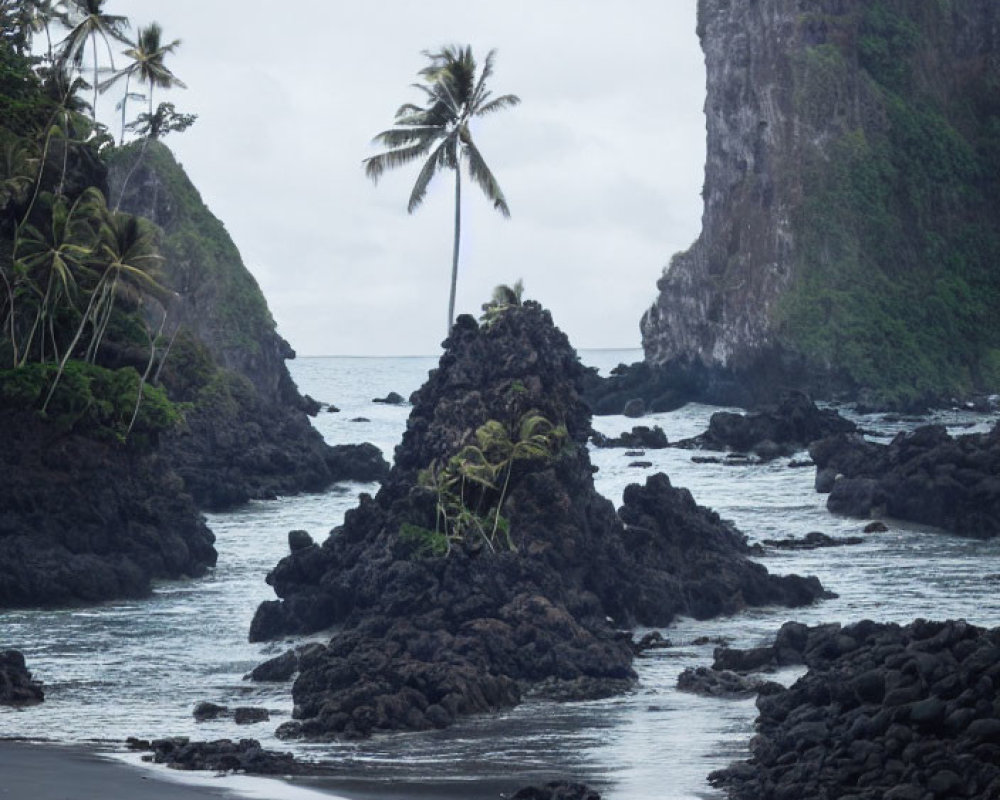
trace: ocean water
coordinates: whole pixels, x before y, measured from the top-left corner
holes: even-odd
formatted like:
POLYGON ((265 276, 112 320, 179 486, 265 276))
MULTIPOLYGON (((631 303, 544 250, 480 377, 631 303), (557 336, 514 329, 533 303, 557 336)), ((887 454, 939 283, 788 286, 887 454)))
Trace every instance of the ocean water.
MULTIPOLYGON (((530 702, 508 712, 470 719, 444 732, 377 736, 369 741, 312 745, 277 741, 272 731, 291 714, 290 685, 253 684, 243 678, 254 666, 302 639, 249 645, 246 634, 257 603, 274 597, 263 576, 287 551, 287 531, 303 527, 321 541, 372 484, 342 484, 325 493, 258 502, 235 512, 208 516, 220 550, 217 569, 202 579, 158 584, 151 598, 82 608, 0 611, 0 646, 22 649, 35 676, 46 684, 46 703, 27 710, 0 709, 0 736, 103 745, 118 750, 126 737, 258 738, 267 746, 331 763, 340 780, 300 783, 297 789, 269 782, 204 776, 199 779, 254 797, 303 797, 383 784, 449 786, 471 800, 540 780, 564 778, 589 782, 611 799, 719 798, 706 781, 707 773, 745 755, 755 713, 753 700, 712 700, 676 692, 676 677, 686 667, 710 664, 713 645, 692 645, 699 636, 723 637, 739 647, 762 643, 790 618, 808 623, 960 618, 985 626, 1000 626, 1000 543, 966 540, 890 519, 888 533, 870 535, 861 546, 773 554, 762 559, 772 572, 814 574, 839 597, 805 609, 760 608, 728 618, 702 622, 684 619, 662 632, 677 645, 638 659, 639 686, 627 695, 602 701, 566 704, 530 702), (226 719, 197 724, 191 709, 203 700, 230 706, 266 707, 271 721, 241 727, 226 719)), ((626 486, 660 470, 744 531, 751 541, 798 536, 817 530, 836 536, 860 534, 864 522, 831 516, 813 486, 814 469, 789 467, 790 458, 753 466, 692 463, 689 450, 646 451, 649 468, 635 468, 621 450, 592 450, 598 491, 618 503, 626 486)), ((436 358, 328 358, 299 358, 289 366, 301 390, 341 411, 320 413, 313 422, 330 443, 373 441, 390 457, 404 429, 409 409, 372 403, 392 390, 406 396, 424 381, 436 358)), ((695 404, 641 421, 662 426, 672 441, 702 432, 715 408, 695 404)), ((939 413, 935 419, 960 431, 986 429, 995 418, 957 411, 939 413)), ((603 370, 641 358, 640 351, 584 351, 582 360, 603 370)), ((595 417, 595 428, 613 436, 636 423, 623 417, 595 417)), ((887 435, 914 424, 866 417, 864 427, 887 435)), ((799 672, 789 669, 777 678, 791 682, 799 672)))

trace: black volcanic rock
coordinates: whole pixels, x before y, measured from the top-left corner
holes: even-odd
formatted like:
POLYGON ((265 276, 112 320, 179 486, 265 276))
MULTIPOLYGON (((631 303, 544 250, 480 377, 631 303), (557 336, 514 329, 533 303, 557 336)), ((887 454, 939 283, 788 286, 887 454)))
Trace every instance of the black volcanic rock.
POLYGON ((627 489, 621 513, 595 492, 586 442, 591 431, 589 411, 577 392, 583 369, 567 340, 536 303, 510 308, 481 327, 468 315, 458 318, 439 366, 412 399, 413 408, 391 472, 374 499, 366 495, 322 545, 298 549, 284 558, 267 577, 281 600, 261 604, 250 631, 255 640, 342 626, 327 647, 300 653, 293 693, 296 723, 283 726, 282 735, 357 737, 381 730, 441 728, 463 715, 516 705, 525 690, 551 697, 597 697, 621 691, 634 683, 632 644, 615 627, 637 623, 665 625, 678 614, 706 617, 756 604, 810 602, 823 593, 817 579, 772 576, 747 558, 744 537, 660 474, 627 489), (482 481, 484 468, 508 453, 524 453, 482 481), (461 466, 466 483, 443 481, 461 466), (455 486, 461 486, 461 508, 455 508, 455 486))
POLYGON ((133 749, 151 751, 150 761, 180 770, 204 770, 216 772, 238 772, 260 775, 280 775, 315 774, 322 771, 298 761, 289 753, 280 753, 264 749, 256 739, 242 739, 238 741, 224 739, 207 742, 191 741, 186 737, 174 737, 147 742, 130 738, 129 743, 133 749))
POLYGON ((564 781, 554 781, 542 785, 523 787, 510 796, 510 800, 601 800, 601 795, 596 791, 583 784, 564 781))
POLYGON ((774 649, 790 660, 798 655, 810 670, 786 690, 758 698, 757 734, 750 743, 752 758, 711 774, 709 780, 732 800, 788 797, 803 798, 990 798, 1000 796, 1000 711, 996 702, 1000 628, 985 630, 960 621, 934 622, 919 620, 905 626, 864 621, 847 627, 786 625, 774 649))
POLYGON ((857 430, 855 424, 831 409, 820 409, 802 392, 788 392, 777 405, 754 413, 744 414, 718 411, 711 416, 708 430, 695 438, 676 443, 678 447, 755 452, 763 461, 789 455, 808 446, 811 442, 840 433, 851 433, 857 430))
POLYGON ((661 427, 635 426, 628 432, 624 432, 617 437, 608 437, 595 431, 592 435, 591 439, 595 446, 602 448, 633 448, 662 449, 669 446, 668 438, 661 427))
POLYGON ((95 602, 116 597, 134 597, 148 594, 151 579, 203 575, 216 561, 214 538, 178 477, 160 456, 146 449, 59 430, 32 412, 0 409, 0 431, 4 431, 4 445, 0 450, 0 470, 4 487, 0 495, 0 607, 95 602))
POLYGON ((991 538, 1000 534, 1000 432, 997 426, 987 433, 951 437, 942 425, 920 427, 911 433, 900 433, 888 444, 871 443, 856 435, 839 435, 815 442, 809 450, 817 468, 816 490, 829 489, 828 507, 831 512, 864 518, 876 514, 936 526, 957 534, 977 538, 991 538))
POLYGON ((0 705, 21 706, 33 705, 43 702, 44 694, 41 683, 32 679, 32 675, 27 668, 23 654, 16 650, 0 650, 0 705))

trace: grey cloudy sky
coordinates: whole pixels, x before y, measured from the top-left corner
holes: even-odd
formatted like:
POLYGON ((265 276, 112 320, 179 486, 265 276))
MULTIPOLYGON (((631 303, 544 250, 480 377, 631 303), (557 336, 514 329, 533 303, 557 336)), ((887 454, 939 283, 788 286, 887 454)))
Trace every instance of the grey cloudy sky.
POLYGON ((182 38, 182 46, 168 63, 189 88, 156 95, 199 117, 192 129, 167 139, 212 211, 223 221, 265 294, 280 331, 301 354, 432 354, 438 352, 445 330, 452 238, 453 188, 446 176, 436 179, 422 208, 409 216, 404 207, 419 166, 397 170, 374 185, 364 176, 361 160, 374 153, 370 138, 390 125, 397 106, 421 98, 410 86, 425 61, 420 52, 450 43, 471 44, 480 60, 491 47, 498 51, 492 85, 495 93, 517 93, 523 104, 480 121, 472 133, 506 194, 513 215, 506 221, 474 189, 463 193, 463 236, 456 312, 477 313, 495 284, 523 279, 528 297, 542 301, 577 348, 639 346, 638 318, 655 297, 655 282, 672 254, 689 246, 699 232, 704 155, 704 65, 695 33, 695 0, 503 0, 383 0, 371 3, 308 0, 286 5, 259 0, 110 0, 106 10, 130 16, 134 26, 159 21, 166 40, 182 38))

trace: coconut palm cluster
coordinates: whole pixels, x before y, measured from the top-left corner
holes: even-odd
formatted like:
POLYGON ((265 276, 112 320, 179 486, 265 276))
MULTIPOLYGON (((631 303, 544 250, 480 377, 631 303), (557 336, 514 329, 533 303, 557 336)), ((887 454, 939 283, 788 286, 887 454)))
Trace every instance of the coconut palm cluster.
POLYGON ((0 365, 6 386, 33 387, 28 396, 0 397, 6 401, 47 411, 68 371, 90 380, 95 369, 136 362, 135 351, 149 352, 144 367, 130 367, 135 412, 122 423, 122 435, 131 430, 147 387, 163 362, 169 343, 163 341, 164 326, 178 297, 159 282, 158 230, 147 220, 117 211, 105 195, 106 179, 100 156, 115 143, 107 127, 96 119, 98 94, 122 87, 120 145, 130 130, 143 136, 143 142, 189 126, 194 116, 177 113, 170 102, 153 107, 154 90, 185 86, 167 66, 168 57, 181 45, 179 40, 166 42, 157 22, 139 28, 134 40, 129 37, 130 20, 106 11, 104 0, 0 0, 0 273, 0 365), (128 101, 148 99, 148 110, 128 122, 128 101), (116 63, 114 49, 121 48, 126 61, 116 63), (117 353, 104 352, 112 339, 117 353), (131 349, 133 355, 123 358, 120 351, 131 349))

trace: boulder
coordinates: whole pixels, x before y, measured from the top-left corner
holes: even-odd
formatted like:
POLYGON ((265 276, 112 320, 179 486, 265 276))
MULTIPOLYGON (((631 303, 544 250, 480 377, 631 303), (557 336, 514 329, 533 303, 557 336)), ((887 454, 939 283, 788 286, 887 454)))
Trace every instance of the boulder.
POLYGON ((23 654, 16 650, 2 650, 0 654, 0 705, 17 706, 27 706, 39 704, 45 699, 41 681, 33 680, 31 673, 27 668, 23 654))

